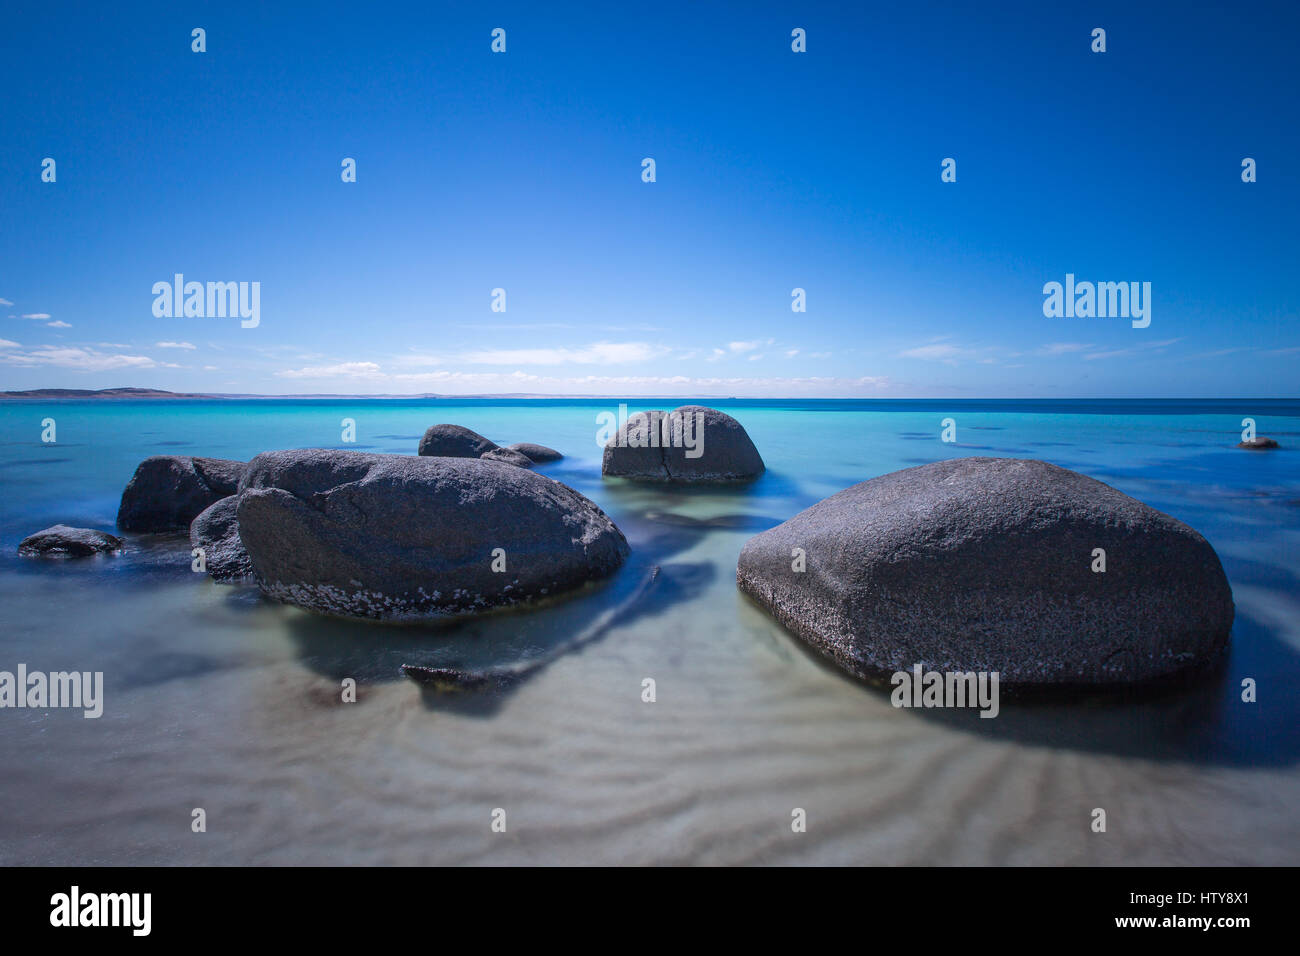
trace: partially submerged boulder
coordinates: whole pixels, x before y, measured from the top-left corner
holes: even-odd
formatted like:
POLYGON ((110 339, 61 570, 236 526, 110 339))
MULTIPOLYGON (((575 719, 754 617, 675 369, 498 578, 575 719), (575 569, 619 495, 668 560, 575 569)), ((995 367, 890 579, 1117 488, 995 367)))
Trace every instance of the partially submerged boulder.
POLYGON ((236 582, 249 578, 252 573, 251 561, 240 540, 237 516, 239 500, 237 494, 219 500, 195 518, 190 528, 191 548, 203 548, 206 571, 214 580, 224 583, 236 582))
POLYGON ((556 450, 539 444, 527 442, 520 442, 508 446, 508 450, 515 451, 527 456, 534 463, 539 464, 553 462, 563 459, 563 454, 556 450))
POLYGON ((484 453, 480 456, 480 460, 494 461, 523 468, 532 468, 533 460, 521 453, 507 448, 495 448, 484 453))
POLYGON ((1216 657, 1226 644, 1234 615, 1232 594, 1219 559, 1206 539, 1188 526, 1094 479, 1040 461, 975 457, 942 461, 885 475, 841 491, 749 541, 741 551, 737 584, 798 636, 858 677, 878 678, 922 664, 929 670, 998 672, 1004 685, 1099 684, 1126 683, 1161 677, 1216 657))
POLYGON ((452 424, 437 424, 427 429, 418 446, 418 455, 423 456, 470 458, 479 458, 486 452, 499 448, 496 443, 466 427, 452 424))
POLYGON ((153 533, 187 531, 195 517, 215 502, 236 492, 246 463, 231 460, 178 456, 153 456, 141 462, 123 492, 117 518, 117 526, 126 532, 153 533))
POLYGON ((679 482, 728 482, 752 480, 765 472, 764 462, 745 430, 734 418, 720 411, 702 406, 687 405, 666 413, 658 411, 633 414, 605 446, 602 464, 602 475, 648 481, 679 482))
POLYGON ((239 497, 238 526, 259 587, 269 597, 314 611, 352 617, 400 620, 488 609, 559 594, 613 573, 630 552, 622 533, 596 505, 570 487, 533 472, 476 459, 390 455, 320 450, 265 452, 251 461, 239 497))
POLYGON ((123 539, 95 529, 71 527, 60 523, 23 538, 18 547, 18 555, 29 557, 73 558, 112 553, 120 550, 123 546, 123 539))
POLYGON ((1250 450, 1264 450, 1275 449, 1279 447, 1279 443, 1275 439, 1259 436, 1252 439, 1239 442, 1237 447, 1250 450))

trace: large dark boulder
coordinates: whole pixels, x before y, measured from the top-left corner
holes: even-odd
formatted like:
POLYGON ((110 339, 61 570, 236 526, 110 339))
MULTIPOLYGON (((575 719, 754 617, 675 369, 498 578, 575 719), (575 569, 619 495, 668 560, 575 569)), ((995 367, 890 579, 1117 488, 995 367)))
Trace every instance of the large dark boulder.
POLYGON ((437 424, 427 429, 418 446, 418 455, 423 456, 470 458, 478 458, 484 454, 499 447, 496 443, 465 427, 452 424, 437 424))
POLYGON ((669 412, 655 411, 633 414, 605 446, 602 464, 602 475, 650 481, 681 482, 732 482, 755 479, 765 471, 763 460, 743 427, 732 417, 718 410, 689 404, 669 412))
POLYGON ((124 544, 121 538, 98 530, 72 527, 60 523, 24 538, 19 545, 17 554, 27 557, 75 558, 119 551, 124 544))
POLYGON ((1234 615, 1231 590, 1216 553, 1204 537, 1186 525, 1094 479, 1040 461, 973 457, 933 463, 868 480, 822 501, 780 525, 751 539, 743 548, 737 569, 737 584, 795 634, 857 676, 876 678, 921 664, 929 670, 998 672, 1004 685, 1128 683, 1157 678, 1215 657, 1226 644, 1234 615), (1094 549, 1105 550, 1105 572, 1094 571, 1094 549), (806 571, 794 570, 802 552, 806 571))
POLYGON ((520 442, 508 446, 508 450, 515 451, 527 456, 534 463, 541 464, 560 460, 564 457, 562 453, 549 447, 534 443, 526 442, 520 442))
POLYGON ((475 459, 389 455, 319 450, 263 453, 251 461, 237 507, 239 531, 261 590, 271 598, 320 612, 353 617, 399 620, 486 609, 553 595, 612 574, 630 550, 621 532, 599 508, 572 488, 528 470, 475 459), (504 559, 504 573, 492 569, 504 559))
POLYGON ((187 531, 195 517, 216 501, 235 493, 245 466, 243 462, 219 459, 177 456, 153 456, 141 462, 123 492, 117 518, 118 527, 125 531, 141 533, 187 531))
POLYGON ((212 505, 195 518, 190 527, 191 548, 203 548, 206 572, 216 581, 224 583, 236 582, 249 578, 252 573, 251 561, 240 540, 237 516, 239 496, 235 495, 224 498, 212 505))

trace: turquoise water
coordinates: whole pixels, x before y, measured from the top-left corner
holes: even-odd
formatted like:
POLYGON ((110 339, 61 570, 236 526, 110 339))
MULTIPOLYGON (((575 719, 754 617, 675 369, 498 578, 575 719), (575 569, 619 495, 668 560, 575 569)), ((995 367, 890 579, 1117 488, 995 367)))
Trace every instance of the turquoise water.
POLYGON ((1300 863, 1300 454, 1300 402, 814 402, 709 401, 741 420, 768 464, 768 474, 747 488, 687 491, 601 480, 597 414, 618 411, 617 401, 328 400, 146 401, 0 403, 0 668, 104 671, 105 717, 90 721, 71 711, 0 710, 0 863, 109 863, 682 863, 1300 863), (892 709, 884 692, 847 680, 812 657, 734 589, 735 559, 747 538, 850 484, 900 468, 964 454, 1041 458, 1098 478, 1196 527, 1217 549, 1233 587, 1238 612, 1228 661, 1198 685, 1153 698, 1011 703, 991 722, 892 709), (112 529, 121 490, 141 458, 160 453, 242 458, 273 448, 334 447, 413 455, 424 428, 440 421, 466 425, 500 442, 535 441, 564 451, 566 460, 538 469, 592 497, 628 535, 634 557, 610 583, 552 607, 437 626, 396 628, 330 620, 262 601, 254 588, 218 586, 191 571, 184 538, 134 537, 123 556, 71 563, 21 561, 14 552, 21 537, 56 522, 112 529), (400 663, 493 664, 537 662, 522 684, 497 697, 453 699, 428 694, 399 675, 400 663), (1234 448, 1247 415, 1283 449, 1252 453, 1234 448), (1107 807, 1109 832, 1090 832, 1090 811, 1107 807), (341 680, 358 681, 358 703, 339 702, 341 680), (808 833, 790 832, 792 808, 808 811, 808 833), (192 808, 206 809, 208 833, 190 832, 192 808), (1258 681, 1258 703, 1240 702, 1243 678, 1258 681), (494 808, 508 811, 507 833, 489 829, 494 808), (957 443, 940 441, 942 419, 955 419, 957 443), (342 419, 356 420, 356 443, 341 442, 342 419), (56 420, 57 442, 41 442, 45 418, 56 420), (643 679, 656 680, 657 701, 641 701, 643 679), (664 570, 640 597, 652 565, 664 570))

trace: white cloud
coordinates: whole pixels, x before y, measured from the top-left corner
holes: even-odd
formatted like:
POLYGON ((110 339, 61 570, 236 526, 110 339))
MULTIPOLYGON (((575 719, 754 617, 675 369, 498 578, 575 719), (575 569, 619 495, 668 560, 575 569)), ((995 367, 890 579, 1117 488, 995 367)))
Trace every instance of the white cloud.
POLYGON ((1148 342, 1138 342, 1131 346, 1113 350, 1087 353, 1082 357, 1086 360, 1093 360, 1129 357, 1148 350, 1159 351, 1182 340, 1178 338, 1163 340, 1159 340, 1148 342))
POLYGON ((939 361, 949 364, 955 364, 955 359, 964 354, 963 350, 949 343, 938 342, 905 350, 900 353, 900 357, 939 361))
POLYGON ((0 298, 0 306, 9 307, 14 305, 13 302, 3 298, 0 298))
POLYGON ((196 346, 188 342, 159 341, 154 344, 159 348, 195 350, 196 346))
POLYGON ((19 317, 23 319, 34 320, 47 320, 53 318, 49 313, 31 313, 29 314, 23 314, 19 317))
POLYGON ((58 320, 47 323, 47 327, 59 329, 72 327, 70 323, 67 323, 60 320, 58 320))
POLYGON ((4 339, 0 339, 0 348, 19 348, 21 347, 19 343, 4 339))
POLYGON ((371 362, 350 362, 335 365, 310 367, 294 370, 284 370, 274 373, 278 376, 293 379, 322 379, 339 378, 351 380, 360 379, 378 379, 386 377, 378 364, 371 362))
POLYGON ((0 354, 0 363, 24 367, 52 367, 95 372, 129 368, 140 369, 156 368, 158 364, 151 358, 144 356, 102 353, 88 348, 41 346, 25 352, 11 352, 0 354))
POLYGON ((1064 342, 1045 344, 1039 351, 1044 355, 1053 356, 1084 351, 1094 348, 1092 344, 1064 342))
POLYGON ((472 351, 460 356, 458 361, 469 364, 514 365, 619 364, 647 361, 664 356, 671 351, 667 346, 642 342, 603 342, 580 348, 557 347, 549 348, 501 349, 472 351))
POLYGON ((357 362, 338 365, 286 370, 275 373, 282 378, 320 382, 319 390, 332 391, 363 381, 373 383, 374 391, 400 394, 422 391, 462 394, 523 393, 591 395, 658 395, 704 396, 757 395, 761 394, 823 396, 877 394, 896 387, 887 378, 871 376, 851 378, 823 377, 741 377, 719 378, 678 375, 611 376, 597 375, 566 377, 536 374, 517 370, 510 372, 468 372, 443 370, 387 372, 374 362, 357 362))

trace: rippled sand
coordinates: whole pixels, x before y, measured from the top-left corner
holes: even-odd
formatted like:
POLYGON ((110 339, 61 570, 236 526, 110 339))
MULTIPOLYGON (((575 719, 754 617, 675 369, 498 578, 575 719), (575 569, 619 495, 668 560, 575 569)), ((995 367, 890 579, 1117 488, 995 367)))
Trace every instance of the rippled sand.
MULTIPOLYGON (((510 614, 478 623, 474 655, 460 649, 465 635, 399 631, 367 649, 353 627, 260 602, 252 593, 166 573, 146 584, 69 589, 45 578, 6 583, 4 600, 15 620, 47 619, 94 636, 82 648, 108 676, 107 714, 96 722, 68 712, 9 711, 26 732, 0 735, 0 863, 464 863, 1295 864, 1300 846, 1300 769, 1274 758, 1257 767, 1180 717, 1184 697, 1151 708, 1081 705, 1044 713, 1003 703, 1007 725, 1030 714, 1025 728, 1007 730, 892 708, 884 692, 849 681, 813 659, 718 574, 691 600, 679 599, 703 561, 726 565, 751 531, 712 529, 672 556, 638 617, 551 663, 502 696, 438 696, 397 675, 397 664, 543 656, 633 589, 646 568, 635 564, 610 589, 538 613, 556 619, 520 640, 510 614), (361 680, 358 703, 340 703, 340 679, 352 673, 361 680), (207 833, 189 832, 193 807, 207 810, 207 833), (1108 833, 1088 829, 1094 807, 1107 809, 1108 833), (791 810, 807 810, 807 833, 791 832, 791 810), (641 702, 641 681, 656 680, 657 702, 641 702), (506 809, 506 833, 489 829, 494 808, 506 809), (1124 754, 1134 737, 1156 756, 1124 754)), ((68 654, 61 635, 29 625, 7 639, 7 649, 55 670, 68 654)), ((1233 691, 1219 679, 1208 696, 1230 702, 1233 691)), ((1281 622, 1298 620, 1295 606, 1271 609, 1281 622)))

